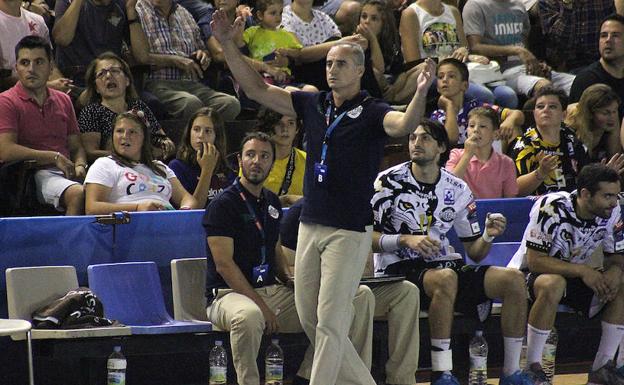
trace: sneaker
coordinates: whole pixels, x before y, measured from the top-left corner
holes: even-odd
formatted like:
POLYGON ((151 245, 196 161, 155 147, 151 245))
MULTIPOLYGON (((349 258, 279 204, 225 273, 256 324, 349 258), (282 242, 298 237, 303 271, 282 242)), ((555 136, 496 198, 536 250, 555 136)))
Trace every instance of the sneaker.
POLYGON ((598 369, 589 373, 588 380, 588 385, 624 385, 624 376, 621 375, 615 367, 613 362, 609 360, 605 365, 598 369))
POLYGON ((536 385, 531 375, 527 372, 522 371, 518 370, 512 374, 508 376, 502 376, 500 379, 499 385, 536 385))
POLYGON ((528 368, 525 372, 533 382, 535 385, 548 384, 548 379, 545 372, 543 370, 540 363, 536 362, 531 364, 530 364, 528 368))
POLYGON ((432 385, 460 385, 458 379, 454 376, 451 374, 447 373, 443 373, 438 379, 431 384, 432 385))

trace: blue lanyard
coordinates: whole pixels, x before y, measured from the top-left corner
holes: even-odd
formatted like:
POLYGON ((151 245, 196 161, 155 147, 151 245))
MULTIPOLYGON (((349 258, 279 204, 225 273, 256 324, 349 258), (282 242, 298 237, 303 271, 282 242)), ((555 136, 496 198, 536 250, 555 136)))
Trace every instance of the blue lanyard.
MULTIPOLYGON (((262 244, 260 248, 261 256, 261 265, 265 264, 266 260, 266 238, 264 229, 262 224, 260 221, 256 212, 247 199, 242 189, 238 178, 234 180, 234 184, 237 188, 239 192, 239 195, 243 201, 246 205, 249 213, 253 218, 262 240, 262 244)), ((266 222, 266 212, 269 209, 265 210, 264 222, 266 222)))
POLYGON ((344 111, 329 125, 329 121, 330 119, 332 107, 330 102, 325 115, 326 123, 329 127, 328 127, 323 140, 322 146, 321 159, 320 163, 323 164, 325 163, 327 153, 328 145, 328 141, 333 131, 339 123, 346 113, 348 111, 344 111))

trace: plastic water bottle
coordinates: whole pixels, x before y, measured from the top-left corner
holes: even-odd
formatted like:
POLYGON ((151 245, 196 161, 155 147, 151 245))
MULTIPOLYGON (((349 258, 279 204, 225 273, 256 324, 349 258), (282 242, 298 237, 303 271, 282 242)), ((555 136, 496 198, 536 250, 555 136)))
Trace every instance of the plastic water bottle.
POLYGON ((271 344, 267 349, 265 359, 265 385, 283 385, 283 367, 284 359, 283 352, 279 345, 279 339, 272 339, 271 344))
POLYGON ((556 352, 558 340, 558 334, 555 328, 553 327, 546 341, 543 352, 542 359, 542 367, 546 375, 548 380, 548 384, 552 384, 553 379, 555 372, 555 366, 556 352))
POLYGON ((107 377, 107 385, 125 385, 126 381, 126 372, 127 362, 124 356, 121 352, 121 346, 115 346, 114 350, 108 359, 107 364, 107 368, 108 372, 107 377))
POLYGON ((223 341, 217 340, 214 347, 210 350, 209 358, 210 370, 209 385, 225 385, 227 382, 227 355, 225 350, 223 347, 223 341))
POLYGON ((487 385, 487 365, 488 345, 483 335, 483 330, 477 330, 474 337, 471 339, 469 348, 470 362, 469 381, 469 385, 487 385))

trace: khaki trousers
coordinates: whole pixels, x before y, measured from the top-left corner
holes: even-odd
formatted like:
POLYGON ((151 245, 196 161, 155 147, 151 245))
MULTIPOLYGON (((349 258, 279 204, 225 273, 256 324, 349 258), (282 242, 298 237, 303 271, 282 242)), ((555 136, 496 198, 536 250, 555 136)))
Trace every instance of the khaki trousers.
MULTIPOLYGON (((260 385, 258 368, 256 361, 265 327, 265 320, 259 307, 250 298, 227 289, 219 289, 217 297, 207 311, 208 319, 221 330, 230 331, 230 342, 232 350, 233 363, 237 374, 239 385, 260 385)), ((276 314, 279 332, 288 333, 296 333, 302 331, 295 307, 293 290, 282 285, 272 285, 266 287, 255 289, 272 311, 276 314)), ((312 357, 312 347, 309 346, 310 353, 306 352, 306 356, 312 357)))
POLYGON ((314 356, 310 381, 310 385, 349 385, 353 384, 376 385, 369 370, 348 338, 353 314, 352 303, 370 251, 372 238, 372 226, 367 227, 366 232, 357 232, 315 224, 300 223, 295 262, 295 293, 296 305, 303 329, 314 346, 314 356))
MULTIPOLYGON (((355 313, 349 334, 349 338, 358 354, 370 371, 372 360, 372 334, 373 318, 368 315, 374 312, 374 318, 382 318, 388 321, 388 338, 389 358, 385 366, 386 378, 385 383, 397 385, 412 384, 416 382, 415 376, 418 368, 419 354, 419 321, 420 299, 418 287, 409 281, 403 281, 395 283, 385 284, 371 288, 361 285, 356 293, 353 303, 355 313)), ((314 353, 307 349, 305 358, 297 374, 304 378, 310 379, 312 357, 307 358, 307 354, 314 353)))
POLYGON ((412 384, 416 382, 415 375, 418 368, 419 354, 419 317, 420 299, 418 287, 409 281, 403 281, 374 287, 372 291, 375 299, 375 318, 386 318, 388 323, 388 330, 389 358, 385 366, 386 374, 386 384, 412 384))

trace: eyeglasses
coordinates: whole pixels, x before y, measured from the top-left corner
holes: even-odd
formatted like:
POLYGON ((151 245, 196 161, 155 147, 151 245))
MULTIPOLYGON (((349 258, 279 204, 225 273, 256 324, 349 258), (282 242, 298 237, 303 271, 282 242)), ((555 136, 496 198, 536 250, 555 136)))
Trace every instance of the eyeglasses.
POLYGON ((108 74, 115 77, 119 76, 123 74, 123 70, 119 67, 111 67, 109 68, 105 68, 101 70, 95 75, 96 79, 101 79, 105 78, 108 74))

